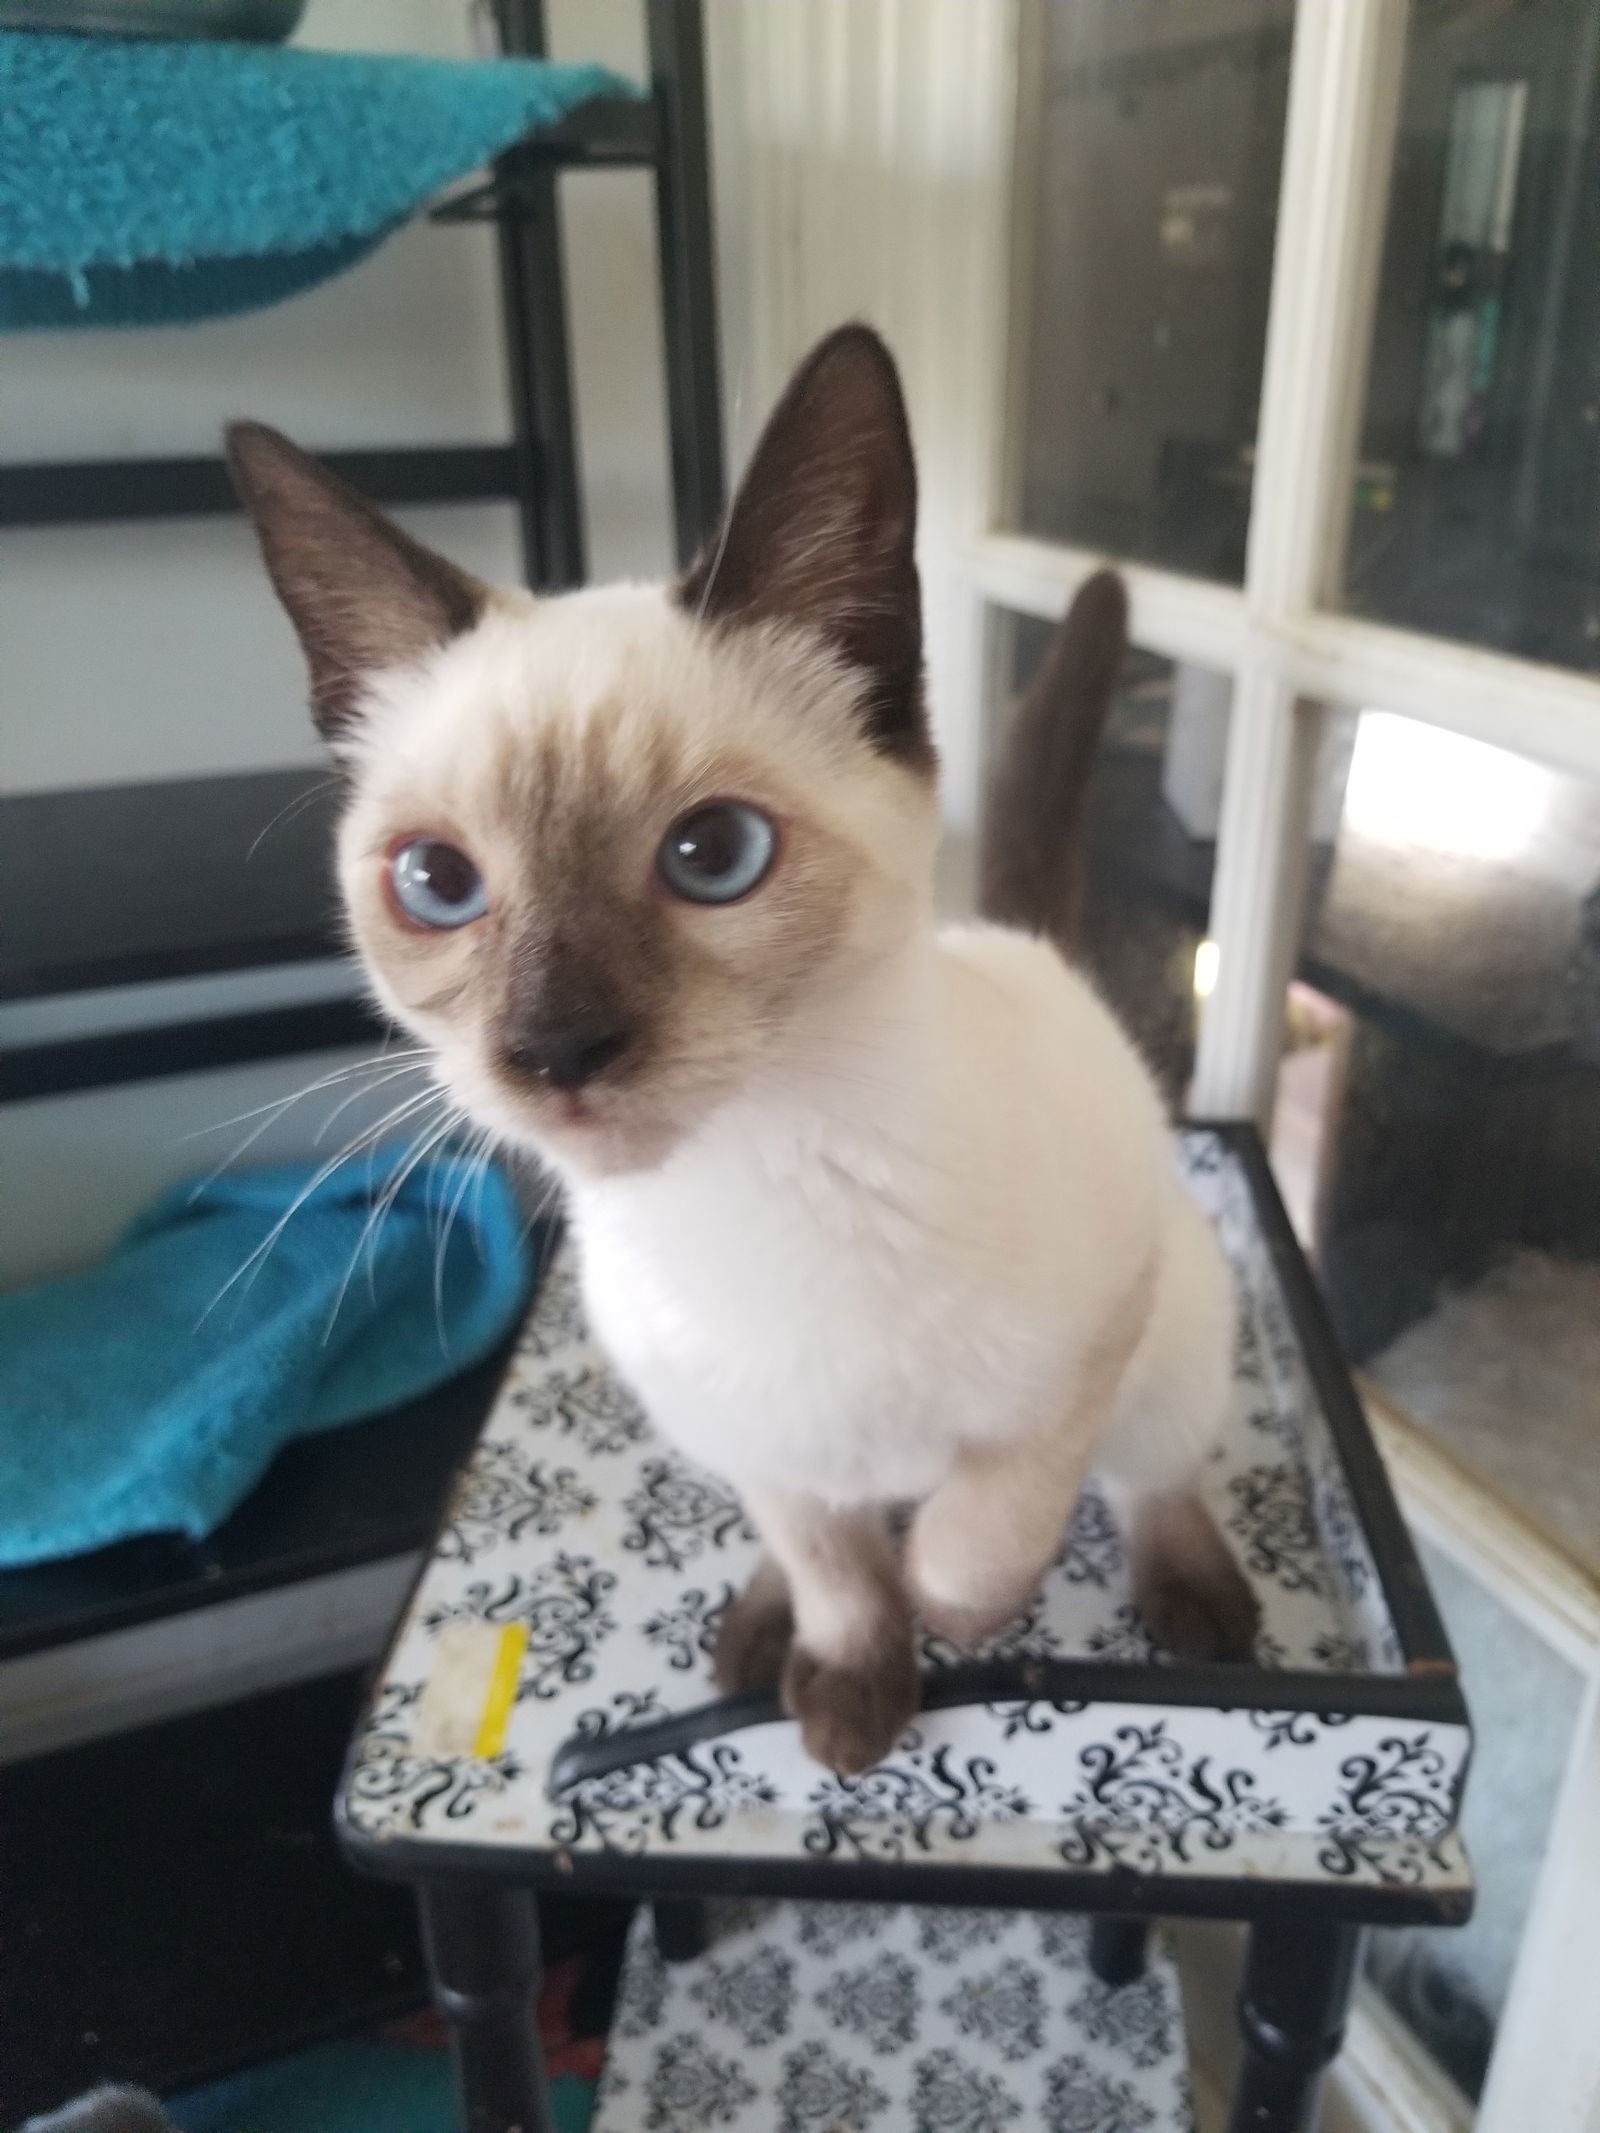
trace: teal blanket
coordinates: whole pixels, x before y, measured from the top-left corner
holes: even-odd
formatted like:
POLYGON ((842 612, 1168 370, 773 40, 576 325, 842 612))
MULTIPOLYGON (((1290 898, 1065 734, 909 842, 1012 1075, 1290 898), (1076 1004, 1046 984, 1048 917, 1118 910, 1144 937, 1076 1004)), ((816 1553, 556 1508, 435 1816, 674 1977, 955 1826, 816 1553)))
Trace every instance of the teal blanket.
POLYGON ((279 1166, 174 1188, 140 1219, 108 1259, 86 1272, 0 1296, 0 1568, 81 1553, 136 1534, 173 1530, 203 1538, 240 1502, 287 1440, 372 1415, 416 1397, 488 1355, 516 1324, 529 1294, 530 1256, 522 1214, 506 1176, 441 1156, 404 1173, 405 1156, 389 1150, 370 1176, 364 1160, 339 1167, 279 1166), (369 1219, 389 1182, 399 1189, 381 1222, 369 1219))
POLYGON ((604 68, 518 60, 464 62, 209 42, 172 43, 0 31, 0 328, 161 324, 246 311, 296 293, 356 262, 442 188, 523 136, 597 96, 638 93, 604 68))

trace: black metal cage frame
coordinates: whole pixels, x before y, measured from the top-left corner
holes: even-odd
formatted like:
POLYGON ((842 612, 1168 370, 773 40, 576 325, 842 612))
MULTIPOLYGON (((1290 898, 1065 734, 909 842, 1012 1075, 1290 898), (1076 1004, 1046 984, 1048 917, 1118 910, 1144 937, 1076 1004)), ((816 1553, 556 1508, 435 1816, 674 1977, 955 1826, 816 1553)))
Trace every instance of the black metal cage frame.
MULTIPOLYGON (((563 169, 632 168, 654 172, 675 547, 679 564, 687 564, 721 512, 724 494, 723 432, 701 0, 646 0, 650 85, 649 99, 598 98, 514 145, 497 160, 487 181, 469 186, 432 212, 436 222, 493 220, 496 230, 512 434, 505 445, 442 444, 324 453, 325 462, 376 502, 391 505, 507 500, 516 504, 527 584, 548 591, 580 585, 587 576, 587 543, 558 190, 563 169)), ((376 1039, 383 1025, 354 997, 219 1015, 165 1016, 152 1026, 7 1046, 0 1054, 0 1099, 12 1101, 376 1039)), ((231 513, 239 508, 221 456, 11 463, 0 469, 0 528, 82 525, 231 513)), ((5 933, 30 931, 15 909, 23 885, 12 881, 0 941, 0 1002, 86 990, 84 970, 49 951, 6 955, 5 933)), ((264 960, 261 948, 220 938, 197 960, 193 941, 95 972, 94 987, 248 968, 264 960)), ((0 844, 25 853, 47 813, 53 839, 72 842, 73 796, 53 793, 0 798, 0 844)), ((546 52, 545 0, 493 0, 499 42, 506 55, 541 58, 546 52)), ((305 926, 302 892, 287 884, 282 961, 310 960, 336 951, 331 925, 305 926)), ((178 804, 182 788, 124 787, 130 820, 164 791, 178 804)), ((100 831, 116 790, 83 795, 100 831)), ((234 780, 194 781, 187 799, 203 809, 207 791, 234 780)), ((74 892, 79 906, 99 894, 91 871, 74 892)))

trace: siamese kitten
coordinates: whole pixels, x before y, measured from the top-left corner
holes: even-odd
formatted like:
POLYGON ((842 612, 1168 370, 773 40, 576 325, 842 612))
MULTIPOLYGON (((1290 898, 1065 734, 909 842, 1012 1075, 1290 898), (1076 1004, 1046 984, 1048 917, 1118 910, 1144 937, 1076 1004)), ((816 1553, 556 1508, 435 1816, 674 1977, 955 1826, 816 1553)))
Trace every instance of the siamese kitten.
MULTIPOLYGON (((776 1683, 818 1761, 857 1773, 885 1755, 918 1702, 912 1616, 973 1645, 1027 1607, 1093 1467, 1125 1518, 1146 1620, 1187 1656, 1248 1656, 1255 1604, 1192 1486, 1229 1398, 1231 1306, 1221 1254, 1176 1177, 1166 1121, 1147 1073, 1093 990, 1044 939, 991 925, 935 926, 936 762, 924 706, 912 447, 893 360, 872 331, 851 325, 826 338, 801 367, 767 426, 720 534, 680 581, 542 596, 487 588, 413 542, 276 432, 241 423, 228 436, 233 473, 309 662, 313 710, 345 777, 337 862, 351 929, 379 1001, 434 1054, 436 1076, 479 1122, 540 1156, 563 1180, 593 1329, 661 1432, 737 1488, 767 1547, 762 1569, 723 1621, 716 1674, 726 1689, 776 1683), (900 1551, 885 1513, 916 1506, 900 1551)), ((1102 713, 1123 641, 1121 585, 1105 574, 1079 600, 1008 778, 1012 814, 1048 836, 1050 737, 1051 690, 1078 687, 1102 713)), ((1047 926, 1056 875, 991 850, 989 878, 1010 916, 1047 926)))

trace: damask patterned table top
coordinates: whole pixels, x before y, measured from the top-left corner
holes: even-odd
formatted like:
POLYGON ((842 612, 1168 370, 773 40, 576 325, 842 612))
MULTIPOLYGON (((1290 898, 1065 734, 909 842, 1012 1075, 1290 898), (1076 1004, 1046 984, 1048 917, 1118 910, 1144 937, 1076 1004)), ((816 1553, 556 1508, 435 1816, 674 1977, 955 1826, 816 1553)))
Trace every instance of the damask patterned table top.
POLYGON ((728 2133, 889 2133, 911 2126, 970 2133, 1192 2133, 1179 1991, 1173 1965, 1157 1941, 1143 1976, 1118 1987, 1102 1984, 1089 1970, 1085 1919, 1003 1911, 852 1903, 746 1903, 714 1906, 711 1946, 691 1962, 666 1964, 656 1952, 650 1910, 642 1907, 631 1931, 593 2124, 594 2133, 699 2133, 712 2125, 728 2133))
MULTIPOLYGON (((971 1704, 922 1711, 883 1766, 844 1780, 805 1758, 792 1725, 768 1712, 732 1730, 693 1720, 714 1697, 708 1657, 720 1611, 754 1563, 758 1544, 731 1492, 659 1441, 587 1335, 570 1252, 550 1266, 511 1367, 381 1671, 344 1783, 339 1814, 346 1844, 362 1862, 399 1875, 474 1869, 647 1888, 691 1885, 1068 1908, 1110 1903, 1129 1878, 1162 1877, 1161 1909, 1248 1910, 1269 1886, 1375 1917, 1465 1915, 1471 1883, 1454 1824, 1471 1738, 1437 1619, 1254 1144, 1238 1129, 1187 1129, 1179 1138, 1187 1182, 1219 1228, 1238 1286, 1237 1402, 1207 1490, 1263 1607, 1256 1667, 1161 1664, 1132 1606, 1123 1545, 1100 1497, 1088 1491, 1035 1608, 981 1656, 1033 1669, 971 1704), (618 1766, 557 1786, 551 1768, 576 1739, 602 1764, 619 1737, 618 1766)), ((929 1682, 948 1686, 967 1656, 930 1635, 921 1651, 929 1682)))

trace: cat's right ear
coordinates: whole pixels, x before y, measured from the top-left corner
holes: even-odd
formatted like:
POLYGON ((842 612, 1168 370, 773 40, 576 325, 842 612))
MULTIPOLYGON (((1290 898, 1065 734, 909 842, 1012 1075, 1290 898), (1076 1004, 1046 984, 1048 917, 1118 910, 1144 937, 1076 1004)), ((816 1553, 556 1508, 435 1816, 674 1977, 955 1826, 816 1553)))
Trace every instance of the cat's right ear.
POLYGON ((824 337, 798 369, 760 436, 721 530, 678 583, 677 599, 696 618, 717 622, 794 624, 821 637, 863 681, 862 713, 868 736, 879 750, 923 770, 934 758, 924 704, 920 599, 915 559, 916 477, 910 434, 896 366, 885 344, 868 326, 852 323, 824 337))
POLYGON ((255 422, 235 422, 225 430, 227 462, 239 497, 254 525, 271 580, 299 635, 309 669, 313 718, 326 739, 337 740, 350 724, 368 675, 414 663, 474 626, 483 612, 488 592, 477 580, 412 539, 357 492, 274 429, 255 422))

